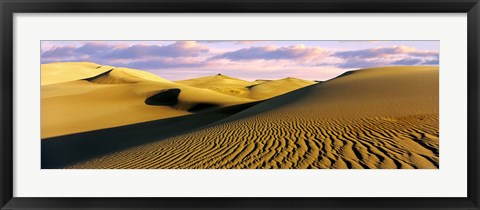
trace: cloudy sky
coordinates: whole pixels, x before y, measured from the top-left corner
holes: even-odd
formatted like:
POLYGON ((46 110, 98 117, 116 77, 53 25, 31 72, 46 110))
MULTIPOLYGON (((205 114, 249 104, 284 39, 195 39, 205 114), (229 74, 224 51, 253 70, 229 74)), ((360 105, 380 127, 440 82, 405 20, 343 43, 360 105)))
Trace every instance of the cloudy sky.
POLYGON ((221 73, 227 75, 249 80, 262 79, 278 79, 288 77, 295 77, 310 80, 326 80, 334 77, 349 70, 379 66, 432 65, 439 65, 439 41, 433 41, 41 41, 41 62, 45 63, 69 61, 87 61, 105 65, 124 67, 146 70, 169 80, 178 80, 221 73))

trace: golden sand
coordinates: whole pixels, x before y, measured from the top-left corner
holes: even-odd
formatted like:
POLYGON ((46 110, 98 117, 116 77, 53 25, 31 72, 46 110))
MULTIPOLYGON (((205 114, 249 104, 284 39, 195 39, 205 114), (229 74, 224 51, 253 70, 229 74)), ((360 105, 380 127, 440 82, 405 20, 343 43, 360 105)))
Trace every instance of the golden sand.
POLYGON ((272 98, 222 120, 216 122, 206 128, 152 143, 109 154, 73 165, 69 168, 206 168, 375 168, 439 168, 439 104, 438 67, 384 67, 349 72, 339 77, 323 83, 309 86, 272 98))
POLYGON ((150 73, 138 70, 112 67, 103 67, 97 64, 87 63, 54 63, 42 65, 41 114, 42 138, 46 138, 56 136, 125 125, 142 122, 191 114, 189 110, 200 104, 222 107, 251 102, 254 100, 222 94, 211 90, 198 88, 174 83, 150 73), (146 99, 167 90, 179 89, 178 102, 171 106, 159 106, 146 104, 146 99))
POLYGON ((205 89, 209 89, 224 94, 256 100, 263 100, 267 99, 290 92, 294 90, 314 84, 317 82, 303 80, 295 78, 288 78, 276 80, 265 80, 247 81, 236 78, 218 74, 219 75, 196 78, 187 80, 175 81, 177 83, 205 89))
POLYGON ((249 89, 248 98, 262 100, 270 98, 290 92, 294 90, 298 89, 315 84, 317 82, 303 80, 289 77, 284 79, 267 81, 258 81, 257 84, 250 86, 249 89))
POLYGON ((87 62, 55 62, 57 63, 41 64, 41 86, 46 85, 59 83, 71 81, 92 77, 107 71, 112 68, 109 66, 102 66, 98 64, 87 62))

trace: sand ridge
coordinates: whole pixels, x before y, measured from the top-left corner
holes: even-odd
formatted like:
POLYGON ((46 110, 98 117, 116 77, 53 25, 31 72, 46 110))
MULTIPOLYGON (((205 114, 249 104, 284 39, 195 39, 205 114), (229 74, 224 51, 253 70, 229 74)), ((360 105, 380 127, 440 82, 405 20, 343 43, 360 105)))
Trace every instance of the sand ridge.
POLYGON ((209 89, 224 94, 256 100, 263 100, 267 99, 290 92, 294 90, 314 84, 316 84, 316 82, 299 79, 290 77, 276 80, 264 80, 260 79, 253 81, 248 81, 220 74, 215 75, 185 80, 175 81, 176 83, 183 84, 199 88, 209 89))
POLYGON ((111 66, 104 66, 97 64, 89 62, 54 62, 56 63, 41 64, 41 85, 47 85, 78 80, 95 76, 111 69, 111 66))
POLYGON ((248 87, 249 91, 248 98, 262 100, 270 98, 290 92, 294 90, 298 89, 315 84, 316 82, 298 79, 296 78, 289 77, 283 79, 267 81, 263 80, 258 81, 257 84, 252 85, 248 87))
POLYGON ((206 128, 156 142, 110 154, 70 166, 69 168, 248 168, 377 168, 385 169, 394 168, 439 168, 439 140, 438 67, 386 67, 353 71, 326 82, 305 87, 260 103, 243 111, 211 124, 206 128))
POLYGON ((230 95, 238 97, 244 97, 248 96, 248 91, 247 86, 254 85, 255 83, 224 75, 220 74, 216 74, 218 75, 195 78, 186 80, 175 81, 176 83, 183 84, 199 88, 208 89, 224 94, 230 95))

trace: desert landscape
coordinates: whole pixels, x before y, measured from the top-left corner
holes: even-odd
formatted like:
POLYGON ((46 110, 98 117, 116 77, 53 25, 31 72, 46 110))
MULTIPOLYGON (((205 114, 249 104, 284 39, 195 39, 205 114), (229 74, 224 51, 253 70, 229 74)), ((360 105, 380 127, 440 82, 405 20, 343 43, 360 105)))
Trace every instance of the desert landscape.
POLYGON ((220 72, 211 75, 177 79, 167 79, 145 70, 107 65, 91 62, 61 61, 41 64, 41 117, 42 169, 60 168, 71 169, 439 169, 439 69, 437 65, 395 65, 363 68, 346 71, 323 81, 296 77, 243 79, 220 72))

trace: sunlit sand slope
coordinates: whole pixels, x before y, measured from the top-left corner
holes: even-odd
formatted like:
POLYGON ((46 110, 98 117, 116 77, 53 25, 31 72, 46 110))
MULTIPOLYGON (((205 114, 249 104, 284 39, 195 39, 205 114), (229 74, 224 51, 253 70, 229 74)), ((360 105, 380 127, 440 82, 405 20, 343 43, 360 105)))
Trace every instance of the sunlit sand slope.
POLYGON ((378 168, 382 169, 395 168, 439 168, 438 94, 438 67, 385 67, 354 71, 320 84, 306 87, 290 93, 273 98, 213 124, 208 128, 178 136, 162 141, 133 148, 74 165, 70 168, 378 168))
POLYGON ((261 100, 266 99, 290 92, 297 89, 311 85, 316 84, 316 82, 303 80, 289 77, 284 79, 268 81, 261 82, 252 86, 248 87, 249 91, 248 98, 257 99, 261 100))
POLYGON ((218 75, 202 77, 191 79, 185 80, 175 81, 176 83, 183 84, 195 87, 214 90, 214 91, 229 95, 237 96, 242 97, 246 97, 248 94, 248 89, 245 87, 256 84, 255 82, 251 82, 232 77, 226 76, 227 75, 218 74, 218 75))
POLYGON ((87 62, 55 62, 57 63, 41 64, 41 86, 46 85, 59 83, 71 81, 92 77, 107 71, 111 69, 111 66, 103 66, 98 64, 87 62))
MULTIPOLYGON (((41 110, 42 138, 46 138, 56 136, 106 128, 184 115, 210 108, 227 106, 251 102, 252 100, 221 94, 211 90, 192 87, 180 84, 176 84, 147 72, 132 69, 108 67, 107 70, 90 77, 84 75, 68 78, 76 80, 59 83, 54 83, 47 85, 42 85, 41 110)), ((62 69, 76 65, 70 63, 66 66, 62 63, 57 63, 59 67, 54 64, 46 64, 49 73, 53 74, 53 69, 57 70, 60 76, 71 70, 62 69)), ((78 63, 81 69, 85 63, 78 63)), ((96 64, 89 66, 101 66, 96 64)))
POLYGON ((213 90, 217 92, 229 95, 257 100, 262 100, 274 97, 310 85, 315 84, 316 82, 298 79, 296 78, 288 78, 276 80, 265 80, 247 81, 232 77, 220 74, 213 76, 201 77, 187 80, 175 81, 176 83, 183 84, 195 87, 213 90))
POLYGON ((110 66, 105 66, 89 62, 57 62, 55 63, 41 64, 41 85, 47 85, 66 82, 80 80, 90 78, 115 69, 117 70, 113 72, 107 77, 102 77, 110 80, 101 83, 133 83, 143 81, 171 82, 167 80, 145 71, 126 68, 121 68, 110 66))

